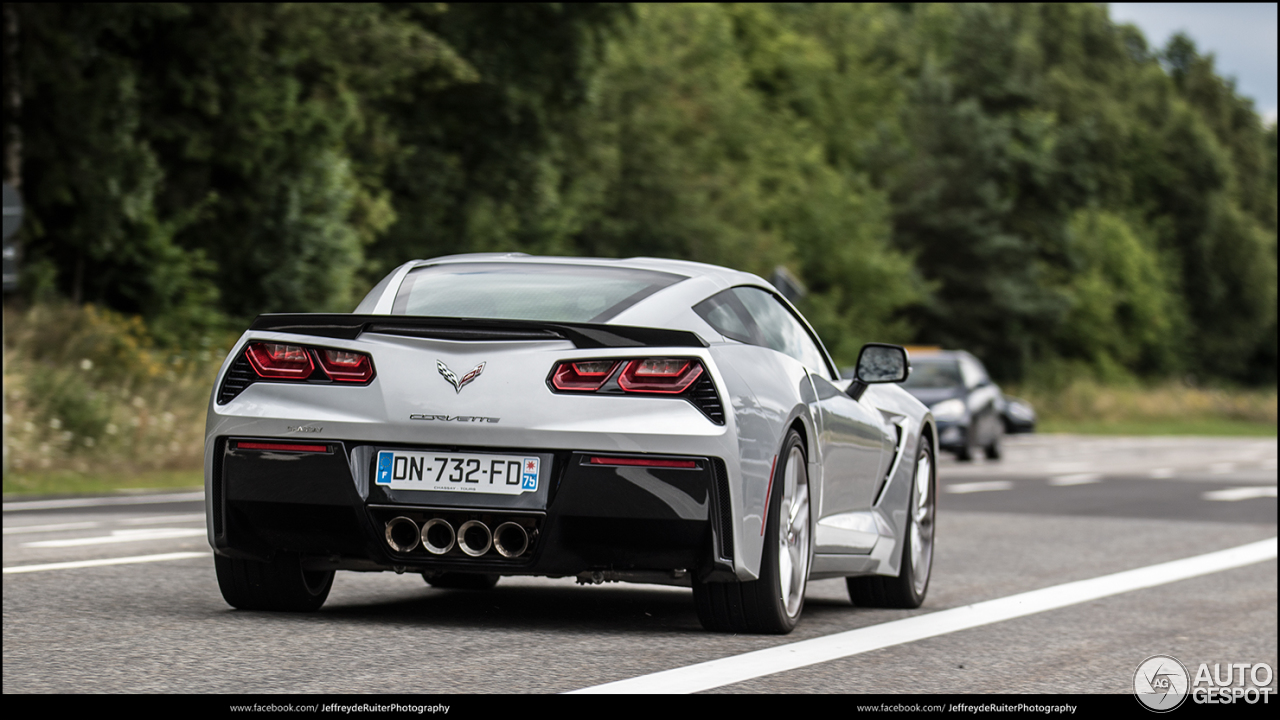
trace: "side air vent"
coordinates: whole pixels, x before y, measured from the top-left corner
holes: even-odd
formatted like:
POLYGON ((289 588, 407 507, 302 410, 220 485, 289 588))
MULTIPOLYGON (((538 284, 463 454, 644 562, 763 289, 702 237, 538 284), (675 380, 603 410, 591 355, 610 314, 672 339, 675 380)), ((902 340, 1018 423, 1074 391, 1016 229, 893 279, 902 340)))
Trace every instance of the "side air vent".
POLYGON ((687 398, 711 420, 718 425, 722 425, 726 422, 722 404, 711 378, 705 375, 688 391, 687 398))
POLYGON ((733 535, 732 529, 733 521, 729 492, 727 471, 723 460, 713 457, 712 464, 715 485, 717 532, 719 539, 719 558, 732 562, 734 556, 733 535))
POLYGON ((225 377, 219 390, 217 402, 219 405, 226 404, 236 397, 246 388, 258 379, 242 352, 232 364, 225 377))

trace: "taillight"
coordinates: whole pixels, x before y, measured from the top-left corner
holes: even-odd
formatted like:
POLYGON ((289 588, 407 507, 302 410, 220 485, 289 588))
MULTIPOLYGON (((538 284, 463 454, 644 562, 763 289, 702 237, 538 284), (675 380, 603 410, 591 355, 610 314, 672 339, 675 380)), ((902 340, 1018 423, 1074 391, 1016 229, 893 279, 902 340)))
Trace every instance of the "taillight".
POLYGON ((301 346, 273 343, 250 343, 246 350, 246 355, 254 370, 263 378, 280 379, 307 379, 315 369, 308 349, 301 346))
POLYGON ((553 374, 551 381, 556 389, 564 391, 596 391, 602 387, 619 363, 618 361, 606 360, 600 361, 566 362, 559 365, 553 374))
POLYGON ((272 451, 306 452, 315 453, 329 453, 328 445, 320 444, 276 443, 254 442, 237 441, 235 445, 237 449, 242 449, 272 451))
POLYGON ((673 394, 684 392, 703 374, 703 367, 699 361, 690 359, 662 358, 647 358, 628 362, 619 375, 618 384, 626 392, 673 394))
POLYGON ((557 362, 545 382, 554 393, 589 394, 599 396, 653 395, 666 396, 678 396, 695 406, 713 423, 722 426, 725 422, 723 406, 705 365, 697 358, 661 357, 605 359, 597 358, 557 362))
POLYGON ((660 459, 651 458, 630 457, 591 456, 588 463, 593 465, 616 466, 654 467, 661 468, 695 469, 698 467, 696 462, 691 460, 660 459))
POLYGON ((375 372, 371 358, 367 353, 267 342, 254 342, 247 345, 244 355, 252 369, 260 379, 303 381, 307 380, 323 382, 328 381, 347 383, 367 383, 373 379, 375 372))
POLYGON ((370 357, 362 353, 324 349, 317 352, 323 369, 333 380, 341 382, 367 382, 373 378, 373 369, 370 357))

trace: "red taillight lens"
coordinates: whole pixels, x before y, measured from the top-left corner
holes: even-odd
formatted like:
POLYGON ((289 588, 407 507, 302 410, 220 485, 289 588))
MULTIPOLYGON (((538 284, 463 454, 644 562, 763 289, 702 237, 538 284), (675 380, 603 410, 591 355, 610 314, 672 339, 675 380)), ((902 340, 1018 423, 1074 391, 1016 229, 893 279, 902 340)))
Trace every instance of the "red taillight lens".
POLYGON ((319 351, 319 356, 322 368, 334 380, 340 382, 366 382, 372 379, 374 374, 371 358, 366 354, 354 352, 324 349, 319 351))
POLYGON ((273 443, 251 442, 238 441, 236 444, 236 449, 245 449, 271 451, 305 452, 320 453, 329 453, 328 445, 297 444, 285 443, 273 443))
POLYGON ((667 358, 648 358, 629 361, 619 375, 618 384, 626 392, 673 394, 684 392, 703 374, 703 367, 699 361, 691 359, 667 358))
POLYGON ((617 360, 565 362, 560 364, 555 371, 552 378, 552 384, 556 389, 564 391, 594 391, 603 386, 619 363, 617 360))
POLYGON ((260 377, 275 379, 305 379, 313 372, 314 366, 309 352, 304 347, 277 343, 251 343, 246 350, 246 355, 250 363, 260 377))
POLYGON ((697 469, 697 462, 690 460, 656 459, 649 458, 621 457, 592 456, 588 462, 593 465, 651 467, 666 468, 697 469))

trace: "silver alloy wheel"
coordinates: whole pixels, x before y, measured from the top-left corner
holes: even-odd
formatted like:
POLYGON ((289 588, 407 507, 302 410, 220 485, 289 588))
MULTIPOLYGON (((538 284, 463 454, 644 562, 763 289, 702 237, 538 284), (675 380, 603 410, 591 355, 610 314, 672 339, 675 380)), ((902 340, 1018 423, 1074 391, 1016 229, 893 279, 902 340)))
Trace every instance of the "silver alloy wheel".
POLYGON ((778 574, 782 602, 788 617, 796 617, 800 611, 808 572, 810 539, 809 520, 810 515, 808 486, 804 455, 799 447, 793 447, 788 456, 784 472, 782 497, 779 509, 779 531, 778 574))
POLYGON ((923 596, 929 580, 932 558, 934 534, 934 502, 932 477, 933 473, 931 455, 927 452, 923 452, 917 463, 914 499, 911 518, 911 559, 913 574, 913 588, 917 596, 923 596))

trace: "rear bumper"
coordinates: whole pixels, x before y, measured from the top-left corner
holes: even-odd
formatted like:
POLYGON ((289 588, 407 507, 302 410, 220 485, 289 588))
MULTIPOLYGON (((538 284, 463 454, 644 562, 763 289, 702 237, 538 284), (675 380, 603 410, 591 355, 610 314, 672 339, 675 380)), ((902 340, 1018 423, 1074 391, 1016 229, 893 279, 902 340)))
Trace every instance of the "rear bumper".
MULTIPOLYGON (((601 454, 571 450, 524 450, 541 457, 547 470, 538 492, 509 496, 390 490, 371 481, 379 449, 428 450, 446 448, 327 440, 310 443, 307 451, 242 449, 241 442, 281 442, 271 439, 220 436, 213 440, 207 499, 211 545, 222 555, 265 559, 280 551, 301 553, 311 566, 358 570, 400 570, 416 572, 464 572, 564 576, 596 571, 680 576, 725 577, 733 573, 732 533, 728 519, 728 478, 723 460, 709 456, 632 455, 692 460, 693 468, 593 465, 588 458, 601 454), (493 548, 473 558, 456 546, 438 555, 419 544, 409 549, 388 540, 387 523, 403 517, 420 529, 433 519, 443 520, 454 532, 473 520, 492 531, 505 523, 517 523, 529 538, 528 548, 508 558, 493 548)), ((511 448, 464 448, 471 452, 522 452, 511 448)), ((399 519, 401 533, 409 527, 399 519)))

